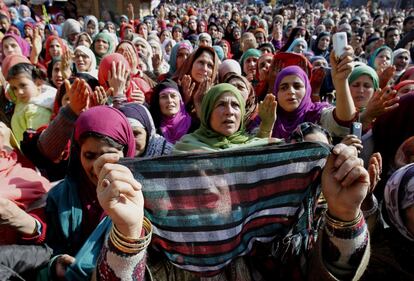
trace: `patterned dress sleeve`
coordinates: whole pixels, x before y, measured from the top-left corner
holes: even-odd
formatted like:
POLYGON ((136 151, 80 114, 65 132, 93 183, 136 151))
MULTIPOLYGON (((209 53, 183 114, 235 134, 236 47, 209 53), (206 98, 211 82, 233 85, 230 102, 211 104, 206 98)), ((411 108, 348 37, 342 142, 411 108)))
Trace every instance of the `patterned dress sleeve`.
POLYGON ((146 264, 146 250, 141 251, 137 254, 131 254, 125 253, 116 248, 110 240, 111 239, 106 239, 105 243, 99 256, 96 269, 97 273, 96 276, 98 281, 121 280, 135 280, 139 281, 144 280, 146 264))
POLYGON ((359 280, 366 268, 369 261, 370 254, 369 235, 366 223, 363 216, 358 223, 351 227, 347 228, 335 228, 327 222, 321 232, 321 234, 312 255, 308 269, 309 269, 308 280, 359 280))
POLYGON ((112 226, 111 230, 106 239, 97 262, 96 271, 96 280, 102 281, 111 280, 134 280, 141 281, 145 280, 146 258, 146 249, 151 241, 152 231, 152 227, 151 222, 144 217, 143 230, 141 238, 135 239, 123 236, 116 228, 115 226, 112 226))

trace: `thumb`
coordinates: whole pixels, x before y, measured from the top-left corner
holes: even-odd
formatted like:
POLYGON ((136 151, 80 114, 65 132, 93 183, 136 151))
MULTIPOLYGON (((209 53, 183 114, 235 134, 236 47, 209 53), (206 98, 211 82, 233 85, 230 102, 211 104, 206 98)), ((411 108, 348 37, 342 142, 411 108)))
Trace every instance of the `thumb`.
POLYGON ((65 79, 64 81, 66 93, 69 93, 71 88, 71 87, 70 83, 68 79, 65 79))

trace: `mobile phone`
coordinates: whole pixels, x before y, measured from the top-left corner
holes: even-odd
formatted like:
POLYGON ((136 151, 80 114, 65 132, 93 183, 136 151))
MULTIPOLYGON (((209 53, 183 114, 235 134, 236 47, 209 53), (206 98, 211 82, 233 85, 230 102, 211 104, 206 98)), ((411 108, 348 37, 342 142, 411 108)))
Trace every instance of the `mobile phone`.
POLYGON ((357 136, 361 141, 362 133, 362 124, 359 122, 353 122, 351 126, 350 134, 351 132, 351 134, 357 136))
POLYGON ((333 47, 335 54, 337 58, 341 57, 345 51, 345 48, 348 44, 347 40, 347 36, 346 32, 340 32, 333 34, 332 41, 333 39, 333 47))

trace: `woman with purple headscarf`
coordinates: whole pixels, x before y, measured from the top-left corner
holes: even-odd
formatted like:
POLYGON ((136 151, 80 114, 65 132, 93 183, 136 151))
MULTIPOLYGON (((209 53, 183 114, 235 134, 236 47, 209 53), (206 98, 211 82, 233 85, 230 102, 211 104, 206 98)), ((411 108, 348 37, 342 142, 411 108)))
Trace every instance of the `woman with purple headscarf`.
POLYGON ((173 144, 177 142, 183 135, 189 133, 192 122, 192 118, 186 110, 185 106, 177 85, 172 79, 166 79, 157 86, 152 96, 151 107, 151 113, 154 118, 155 126, 159 130, 160 134, 164 136, 167 141, 173 144))
POLYGON ((31 56, 30 55, 30 46, 28 42, 21 37, 17 35, 12 33, 7 33, 3 38, 1 42, 1 52, 3 60, 6 56, 13 55, 21 55, 27 57, 31 56))
POLYGON ((350 124, 356 119, 357 115, 347 83, 347 79, 352 71, 352 49, 347 46, 347 51, 338 61, 331 55, 332 72, 332 76, 336 92, 336 107, 332 107, 327 103, 314 103, 310 100, 312 91, 308 76, 299 66, 290 66, 285 68, 277 75, 274 86, 274 93, 278 102, 277 109, 277 118, 273 129, 272 136, 278 138, 287 138, 298 125, 304 122, 308 122, 319 123, 326 129, 336 136, 346 136, 349 132, 350 124))

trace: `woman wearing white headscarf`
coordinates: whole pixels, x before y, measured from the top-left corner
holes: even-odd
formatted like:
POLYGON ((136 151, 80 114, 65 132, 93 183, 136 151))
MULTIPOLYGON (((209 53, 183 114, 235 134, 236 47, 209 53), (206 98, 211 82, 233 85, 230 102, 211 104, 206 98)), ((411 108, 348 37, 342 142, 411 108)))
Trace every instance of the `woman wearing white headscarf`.
POLYGON ((99 32, 99 26, 98 21, 96 17, 92 15, 89 15, 85 17, 84 22, 84 28, 83 26, 84 31, 86 31, 91 38, 94 39, 94 38, 99 32))
POLYGON ((98 72, 97 67, 96 58, 92 50, 82 45, 80 45, 75 49, 74 54, 75 59, 74 60, 76 69, 78 73, 86 73, 96 78, 98 77, 98 72))

